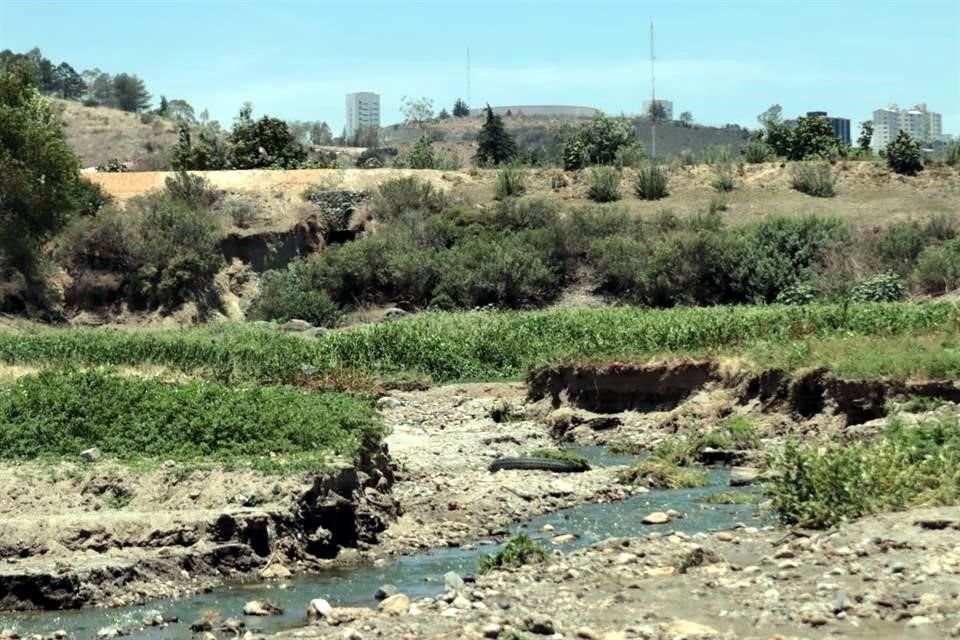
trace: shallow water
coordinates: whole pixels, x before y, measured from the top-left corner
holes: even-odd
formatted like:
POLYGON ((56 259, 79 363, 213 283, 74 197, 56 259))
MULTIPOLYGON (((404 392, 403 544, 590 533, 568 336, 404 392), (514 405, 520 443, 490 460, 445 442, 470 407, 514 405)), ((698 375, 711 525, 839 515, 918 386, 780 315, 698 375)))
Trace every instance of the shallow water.
MULTIPOLYGON (((135 637, 149 639, 191 639, 189 624, 210 609, 243 620, 250 629, 272 632, 304 625, 306 605, 312 598, 325 598, 335 606, 375 606, 374 593, 382 584, 392 584, 412 598, 435 595, 443 590, 443 574, 451 570, 465 575, 474 572, 481 557, 496 550, 497 546, 480 546, 475 549, 444 548, 400 558, 380 567, 370 566, 291 578, 286 589, 280 589, 276 584, 250 583, 225 586, 207 593, 176 600, 153 601, 146 605, 109 609, 13 614, 0 614, 0 628, 12 628, 22 635, 65 629, 79 640, 94 638, 98 629, 109 626, 129 628, 139 624, 145 618, 160 614, 167 618, 178 616, 181 622, 162 629, 147 629, 135 637), (267 618, 240 616, 245 603, 256 599, 268 599, 284 609, 284 614, 267 618)), ((772 523, 768 516, 753 505, 712 505, 703 503, 706 496, 728 490, 729 469, 712 469, 708 486, 704 488, 648 492, 622 501, 572 507, 513 526, 511 531, 525 531, 532 537, 546 540, 551 536, 569 532, 580 536, 575 542, 560 547, 565 553, 610 537, 637 536, 655 531, 695 533, 731 528, 739 523, 754 527, 772 523), (679 510, 685 517, 664 525, 644 525, 640 521, 649 511, 679 510), (541 532, 546 523, 555 527, 552 533, 541 532)), ((618 465, 634 461, 636 457, 607 455, 601 447, 576 447, 595 466, 618 465)))

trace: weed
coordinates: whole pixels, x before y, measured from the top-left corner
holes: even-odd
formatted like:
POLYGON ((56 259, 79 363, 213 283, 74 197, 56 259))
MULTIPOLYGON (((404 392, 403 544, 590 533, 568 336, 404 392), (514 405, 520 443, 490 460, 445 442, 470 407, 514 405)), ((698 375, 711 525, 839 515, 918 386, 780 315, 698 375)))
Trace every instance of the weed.
POLYGON ((514 422, 522 420, 524 416, 522 412, 518 410, 515 406, 505 399, 498 399, 491 407, 488 413, 489 417, 496 423, 503 423, 514 422))
POLYGON ((629 467, 618 474, 618 479, 621 483, 646 486, 652 489, 668 489, 691 488, 706 486, 707 482, 707 472, 685 468, 673 463, 651 457, 650 459, 638 463, 629 467))
POLYGON ((507 198, 520 196, 526 191, 524 170, 518 166, 509 165, 501 167, 497 172, 495 186, 495 200, 503 200, 507 198))
POLYGON ((589 168, 587 175, 587 197, 595 202, 601 203, 612 202, 620 199, 620 189, 621 176, 619 171, 613 167, 601 166, 589 168))
POLYGON ((728 492, 721 492, 708 495, 702 501, 707 504, 728 505, 745 504, 757 504, 760 500, 760 495, 738 491, 730 491, 728 492))
POLYGON ((480 573, 486 573, 493 570, 503 568, 511 568, 545 561, 547 557, 546 549, 542 545, 525 534, 520 533, 513 536, 500 551, 495 554, 489 555, 481 559, 478 569, 480 573))
POLYGON ((634 186, 634 190, 637 197, 646 200, 659 200, 669 195, 668 184, 668 177, 665 171, 661 167, 651 164, 638 170, 634 186))
POLYGON ((824 162, 799 162, 791 165, 791 188, 814 197, 834 197, 836 193, 835 189, 836 179, 832 172, 830 165, 824 162))

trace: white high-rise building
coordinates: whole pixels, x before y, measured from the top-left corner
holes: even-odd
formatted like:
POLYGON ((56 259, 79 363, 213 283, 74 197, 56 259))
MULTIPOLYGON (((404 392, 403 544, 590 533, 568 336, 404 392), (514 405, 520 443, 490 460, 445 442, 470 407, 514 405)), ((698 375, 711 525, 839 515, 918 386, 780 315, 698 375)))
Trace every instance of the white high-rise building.
POLYGON ((910 137, 921 142, 933 142, 942 138, 942 118, 940 113, 928 111, 924 102, 909 109, 900 109, 895 105, 873 111, 873 136, 871 142, 871 148, 877 151, 883 149, 896 138, 901 130, 907 132, 910 137))
POLYGON ((362 127, 380 127, 380 98, 378 94, 371 92, 357 92, 346 95, 346 120, 345 129, 347 137, 351 137, 362 127))

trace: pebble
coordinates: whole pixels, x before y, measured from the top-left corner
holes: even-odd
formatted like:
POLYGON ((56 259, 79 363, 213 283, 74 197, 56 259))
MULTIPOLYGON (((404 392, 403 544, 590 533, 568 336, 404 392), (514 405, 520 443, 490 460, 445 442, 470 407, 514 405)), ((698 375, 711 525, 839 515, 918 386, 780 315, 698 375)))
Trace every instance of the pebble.
POLYGON ((666 512, 652 512, 644 517, 642 520, 642 524, 664 524, 669 522, 671 518, 666 512))
POLYGON ((717 540, 725 542, 732 542, 736 539, 733 534, 727 531, 720 531, 715 536, 717 540))

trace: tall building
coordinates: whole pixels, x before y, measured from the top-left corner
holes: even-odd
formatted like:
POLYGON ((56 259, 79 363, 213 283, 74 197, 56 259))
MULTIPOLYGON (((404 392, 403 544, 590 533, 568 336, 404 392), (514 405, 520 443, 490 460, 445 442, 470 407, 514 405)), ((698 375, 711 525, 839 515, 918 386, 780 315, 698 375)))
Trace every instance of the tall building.
POLYGON ((357 92, 346 95, 346 119, 345 130, 347 137, 351 137, 362 127, 380 127, 380 98, 378 94, 371 92, 357 92))
POLYGON ((828 121, 834 132, 834 136, 843 144, 848 146, 851 144, 850 121, 848 118, 829 117, 826 111, 811 111, 806 114, 809 117, 821 117, 828 121))
MULTIPOLYGON (((665 114, 665 121, 673 121, 673 105, 672 101, 660 99, 656 99, 656 103, 662 107, 665 114)), ((645 100, 642 105, 642 113, 644 117, 649 116, 652 103, 650 100, 645 100)))
POLYGON ((910 109, 900 109, 895 105, 873 111, 873 136, 871 142, 871 148, 878 151, 884 148, 895 139, 901 130, 907 132, 911 138, 923 142, 934 142, 942 139, 942 118, 940 113, 928 111, 925 103, 921 103, 910 109))

